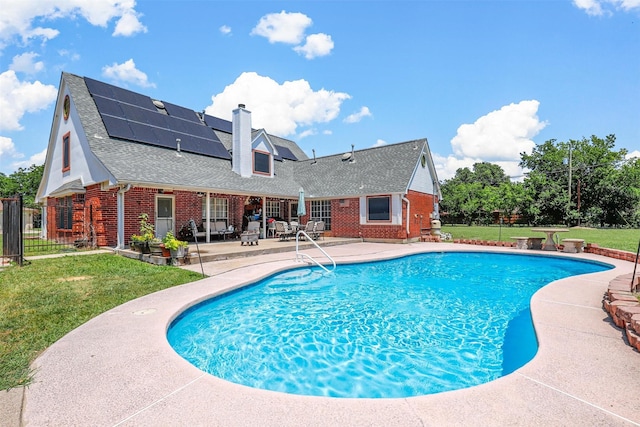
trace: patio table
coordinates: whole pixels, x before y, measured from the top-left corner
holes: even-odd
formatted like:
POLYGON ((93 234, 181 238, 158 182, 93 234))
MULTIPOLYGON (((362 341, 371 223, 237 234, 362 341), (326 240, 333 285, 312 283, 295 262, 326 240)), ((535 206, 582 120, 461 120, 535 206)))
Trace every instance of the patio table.
POLYGON ((569 229, 563 228, 534 228, 530 231, 535 232, 539 232, 546 233, 547 238, 541 250, 553 251, 557 251, 557 248, 555 244, 554 238, 556 233, 567 232, 569 231, 569 229))

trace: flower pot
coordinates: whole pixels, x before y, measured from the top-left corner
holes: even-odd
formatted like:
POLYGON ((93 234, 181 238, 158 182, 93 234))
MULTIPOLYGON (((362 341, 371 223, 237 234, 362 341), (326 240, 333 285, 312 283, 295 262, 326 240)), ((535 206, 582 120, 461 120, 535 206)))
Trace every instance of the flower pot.
POLYGON ((150 249, 148 243, 149 242, 133 242, 131 243, 133 250, 143 254, 148 254, 150 253, 150 249))
POLYGON ((164 244, 162 247, 162 256, 165 257, 170 257, 171 255, 171 254, 170 250, 164 247, 164 244))
POLYGON ((161 243, 157 243, 153 242, 148 244, 150 245, 149 246, 150 254, 154 256, 162 256, 162 251, 163 247, 161 243))

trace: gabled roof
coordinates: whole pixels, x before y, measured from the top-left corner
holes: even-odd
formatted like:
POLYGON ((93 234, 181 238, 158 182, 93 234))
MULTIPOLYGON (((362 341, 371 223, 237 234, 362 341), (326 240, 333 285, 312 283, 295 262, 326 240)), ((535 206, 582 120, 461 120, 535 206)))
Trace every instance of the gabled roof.
MULTIPOLYGON (((427 139, 418 140, 355 151, 354 155, 355 163, 343 159, 343 153, 311 160, 294 141, 268 134, 269 140, 283 152, 287 151, 299 160, 293 161, 280 154, 281 161, 274 161, 274 178, 255 176, 244 178, 233 172, 231 160, 184 152, 110 137, 106 129, 99 111, 82 77, 63 72, 62 78, 68 87, 91 151, 115 179, 117 184, 128 184, 161 188, 190 189, 200 191, 227 192, 237 194, 256 194, 278 197, 297 197, 299 188, 303 187, 308 198, 330 198, 372 194, 406 193, 413 174, 427 139)), ((213 130, 227 150, 231 149, 231 134, 219 129, 213 130)))
POLYGON ((406 193, 415 167, 419 161, 426 139, 417 140, 354 151, 352 157, 350 152, 342 154, 338 154, 300 162, 294 164, 295 174, 308 197, 342 197, 372 194, 399 193, 406 193))

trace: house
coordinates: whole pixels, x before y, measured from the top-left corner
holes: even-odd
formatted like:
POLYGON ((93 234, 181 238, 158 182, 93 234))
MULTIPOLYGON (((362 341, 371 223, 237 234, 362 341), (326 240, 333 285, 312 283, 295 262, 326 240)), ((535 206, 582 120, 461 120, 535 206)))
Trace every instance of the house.
POLYGON ((251 112, 241 103, 233 112, 231 122, 95 80, 62 72, 43 175, 36 199, 43 207, 43 231, 50 239, 81 238, 92 232, 99 246, 126 247, 131 235, 138 232, 138 216, 146 212, 160 237, 170 230, 176 233, 193 218, 204 230, 209 240, 212 224, 222 222, 239 230, 256 212, 262 212, 263 228, 268 218, 297 219, 298 192, 303 189, 306 214, 299 219, 302 224, 310 219, 325 220, 326 236, 353 237, 383 241, 415 241, 438 215, 439 187, 427 140, 421 139, 360 150, 351 147, 336 155, 309 158, 295 142, 251 127, 251 112))

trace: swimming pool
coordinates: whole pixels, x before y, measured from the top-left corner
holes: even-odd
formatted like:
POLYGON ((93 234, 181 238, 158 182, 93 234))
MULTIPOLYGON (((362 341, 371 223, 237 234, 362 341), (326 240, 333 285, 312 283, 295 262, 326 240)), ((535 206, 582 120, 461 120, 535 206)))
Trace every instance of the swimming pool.
POLYGON ((534 357, 537 346, 529 315, 529 299, 536 290, 552 281, 569 276, 607 270, 610 265, 549 256, 451 252, 414 255, 394 260, 337 266, 335 273, 327 275, 314 268, 301 268, 278 274, 247 287, 201 303, 184 312, 173 321, 167 333, 168 341, 178 353, 202 370, 224 379, 253 387, 298 394, 340 397, 404 397, 436 393, 485 383, 515 370, 534 357))

